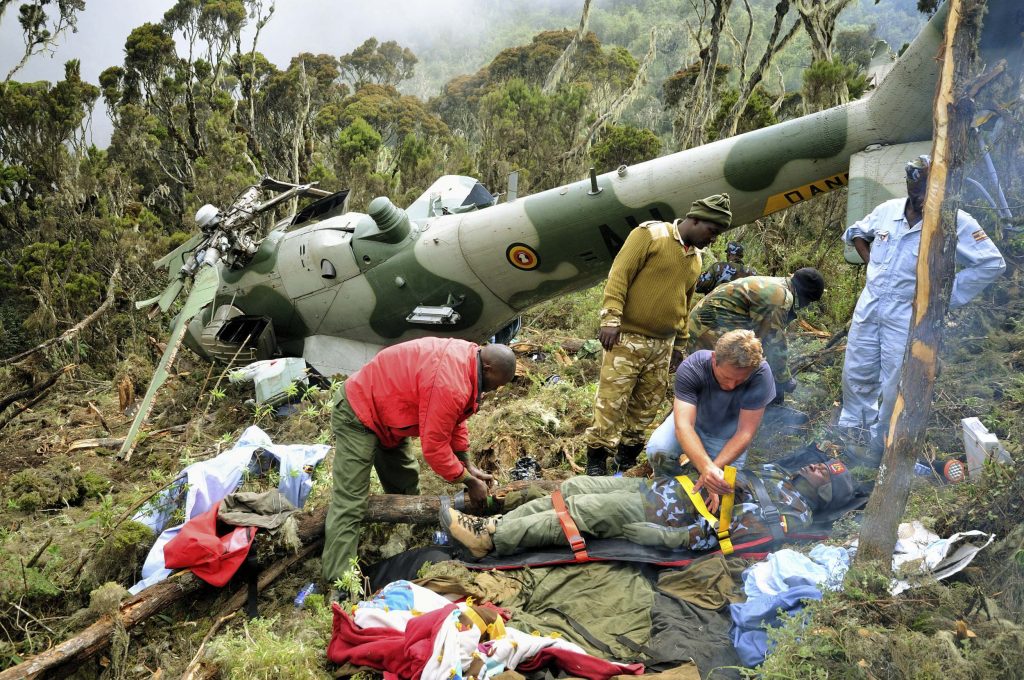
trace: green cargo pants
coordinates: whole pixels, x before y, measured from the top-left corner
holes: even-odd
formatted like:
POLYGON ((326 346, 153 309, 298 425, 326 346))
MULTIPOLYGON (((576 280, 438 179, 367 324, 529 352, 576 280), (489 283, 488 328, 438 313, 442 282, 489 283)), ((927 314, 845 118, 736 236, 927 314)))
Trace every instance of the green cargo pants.
POLYGON ((331 418, 331 425, 336 444, 332 477, 332 493, 326 521, 325 540, 322 562, 322 574, 325 581, 330 584, 349 570, 351 559, 356 558, 361 524, 364 518, 370 487, 371 466, 376 470, 385 493, 415 495, 419 493, 419 463, 410 452, 406 440, 398 448, 390 449, 382 447, 378 437, 361 423, 351 408, 342 385, 335 400, 331 418))
MULTIPOLYGON (((600 538, 622 537, 624 525, 646 521, 642 490, 646 485, 646 480, 638 478, 612 477, 574 477, 562 483, 561 489, 568 511, 581 532, 600 538)), ((532 500, 506 513, 497 525, 493 539, 497 555, 508 555, 524 550, 547 546, 568 544, 549 497, 532 500)))

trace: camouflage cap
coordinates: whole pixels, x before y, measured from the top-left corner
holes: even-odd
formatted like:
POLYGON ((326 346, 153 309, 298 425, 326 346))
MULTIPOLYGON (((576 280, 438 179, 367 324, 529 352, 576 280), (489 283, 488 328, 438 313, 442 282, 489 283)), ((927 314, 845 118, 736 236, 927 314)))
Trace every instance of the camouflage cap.
POLYGON ((710 196, 693 202, 691 208, 685 217, 715 223, 726 229, 731 227, 732 215, 729 195, 725 193, 710 196))
POLYGON ((745 251, 744 247, 740 244, 733 241, 729 241, 726 247, 726 255, 734 255, 739 257, 743 256, 745 251))

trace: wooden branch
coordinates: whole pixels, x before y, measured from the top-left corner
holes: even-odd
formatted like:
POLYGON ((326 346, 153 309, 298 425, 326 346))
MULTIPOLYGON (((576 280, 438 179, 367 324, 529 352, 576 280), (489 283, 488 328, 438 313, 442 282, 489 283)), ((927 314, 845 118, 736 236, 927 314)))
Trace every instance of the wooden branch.
POLYGON ((985 8, 985 0, 951 0, 946 28, 944 53, 934 107, 934 142, 921 230, 920 255, 917 261, 917 280, 909 338, 897 396, 883 394, 881 420, 891 411, 887 441, 878 479, 865 511, 855 563, 859 566, 872 565, 884 573, 891 573, 891 559, 897 539, 897 528, 906 508, 913 476, 912 471, 930 416, 946 309, 952 287, 957 234, 957 211, 964 171, 963 160, 968 157, 969 131, 973 116, 973 103, 957 85, 966 81, 976 54, 981 18, 985 8))
POLYGON ((220 629, 222 625, 236 616, 238 612, 234 611, 231 613, 220 617, 207 632, 200 644, 192 660, 182 675, 180 680, 194 680, 196 671, 199 667, 202 655, 206 645, 216 632, 220 629))
MULTIPOLYGON (((261 570, 257 578, 257 589, 260 593, 293 565, 303 561, 323 547, 323 540, 317 540, 301 548, 297 553, 291 554, 279 561, 261 570)), ((237 590, 223 606, 219 613, 222 617, 241 608, 247 600, 248 590, 245 586, 237 590)))
MULTIPOLYGON (((108 448, 119 448, 124 442, 126 438, 114 438, 90 438, 78 440, 72 443, 68 448, 68 452, 77 450, 103 447, 108 448)), ((152 439, 160 436, 185 432, 188 427, 187 423, 156 430, 147 434, 147 439, 152 439)))
MULTIPOLYGON (((77 665, 108 646, 116 625, 112 616, 105 616, 81 632, 58 645, 0 673, 0 680, 27 680, 51 675, 63 668, 77 665)), ((121 625, 127 630, 181 600, 209 590, 207 585, 188 571, 181 571, 141 592, 120 605, 119 616, 121 625)), ((432 524, 437 522, 440 508, 440 496, 373 495, 369 497, 368 510, 363 520, 370 522, 432 524)), ((300 551, 265 566, 258 580, 258 589, 262 590, 290 566, 316 551, 321 546, 327 510, 325 506, 313 512, 298 515, 298 535, 304 547, 300 551)), ((539 485, 549 490, 556 488, 561 482, 548 480, 514 482, 495 491, 495 496, 502 500, 511 491, 524 489, 531 485, 539 485)), ((244 591, 232 597, 221 610, 221 616, 239 607, 246 601, 244 591)))
POLYGON ((566 47, 553 65, 546 77, 542 89, 542 94, 549 96, 553 93, 561 83, 568 67, 569 63, 575 55, 581 42, 585 39, 590 14, 591 0, 585 0, 578 29, 566 47))
POLYGON ((34 354, 58 343, 65 342, 71 339, 105 313, 112 305, 115 298, 115 289, 120 276, 120 262, 117 262, 109 280, 105 298, 101 305, 89 315, 77 324, 63 332, 59 336, 50 339, 30 349, 8 358, 0 360, 0 366, 17 363, 34 354))
POLYGON ((24 399, 31 398, 50 387, 66 372, 74 368, 75 364, 70 364, 63 367, 42 381, 30 387, 3 398, 0 398, 0 413, 13 403, 24 399))
POLYGON ((88 408, 98 419, 101 425, 108 434, 112 431, 102 414, 96 405, 92 401, 87 403, 88 408))

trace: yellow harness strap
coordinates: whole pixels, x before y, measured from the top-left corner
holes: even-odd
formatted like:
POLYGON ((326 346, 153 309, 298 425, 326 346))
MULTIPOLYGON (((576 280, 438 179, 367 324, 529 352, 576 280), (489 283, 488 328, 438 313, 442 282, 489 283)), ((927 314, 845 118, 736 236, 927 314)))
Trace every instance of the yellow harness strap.
POLYGON ((498 615, 495 621, 490 624, 486 624, 480 615, 474 610, 472 605, 469 605, 461 611, 477 628, 481 633, 481 635, 491 640, 496 640, 505 637, 506 633, 502 617, 498 615))
MULTIPOLYGON (((735 497, 734 492, 721 496, 720 507, 720 515, 717 519, 708 509, 699 493, 693 492, 694 484, 687 476, 677 476, 676 479, 684 489, 697 511, 716 529, 720 548, 725 556, 733 552, 733 547, 729 533, 735 497)), ((725 482, 734 487, 736 478, 736 468, 728 465, 723 469, 725 482)))
MULTIPOLYGON (((729 555, 734 551, 729 532, 735 497, 735 492, 733 491, 721 498, 720 509, 720 522, 718 528, 718 532, 719 546, 724 555, 729 555)), ((732 466, 726 465, 723 470, 725 480, 731 487, 735 488, 736 476, 736 468, 732 466)))

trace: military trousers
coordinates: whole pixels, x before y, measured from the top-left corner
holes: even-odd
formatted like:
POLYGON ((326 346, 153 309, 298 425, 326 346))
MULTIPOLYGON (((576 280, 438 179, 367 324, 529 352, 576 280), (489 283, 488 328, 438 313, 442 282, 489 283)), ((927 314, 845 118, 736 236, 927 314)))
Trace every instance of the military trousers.
POLYGON ((376 434, 362 423, 354 413, 347 399, 344 384, 337 394, 331 417, 332 432, 335 438, 335 451, 332 476, 332 491, 326 521, 322 566, 323 579, 330 584, 350 569, 352 559, 356 558, 361 525, 365 515, 370 491, 371 469, 375 469, 385 493, 415 495, 419 494, 419 463, 409 450, 406 439, 399 447, 390 449, 382 446, 376 434))
MULTIPOLYGON (((636 478, 614 477, 574 477, 562 483, 561 488, 568 512, 581 532, 599 538, 622 538, 624 525, 645 522, 645 507, 641 491, 647 480, 636 478)), ((525 550, 547 546, 569 545, 549 496, 531 500, 505 514, 497 525, 493 538, 496 554, 508 555, 525 550)))
POLYGON ((664 400, 670 377, 668 370, 673 342, 672 338, 663 339, 653 338, 639 334, 622 332, 613 349, 604 352, 598 388, 595 400, 593 425, 586 430, 585 441, 588 447, 602 447, 612 450, 619 444, 630 445, 643 444, 646 431, 653 423, 664 400))

